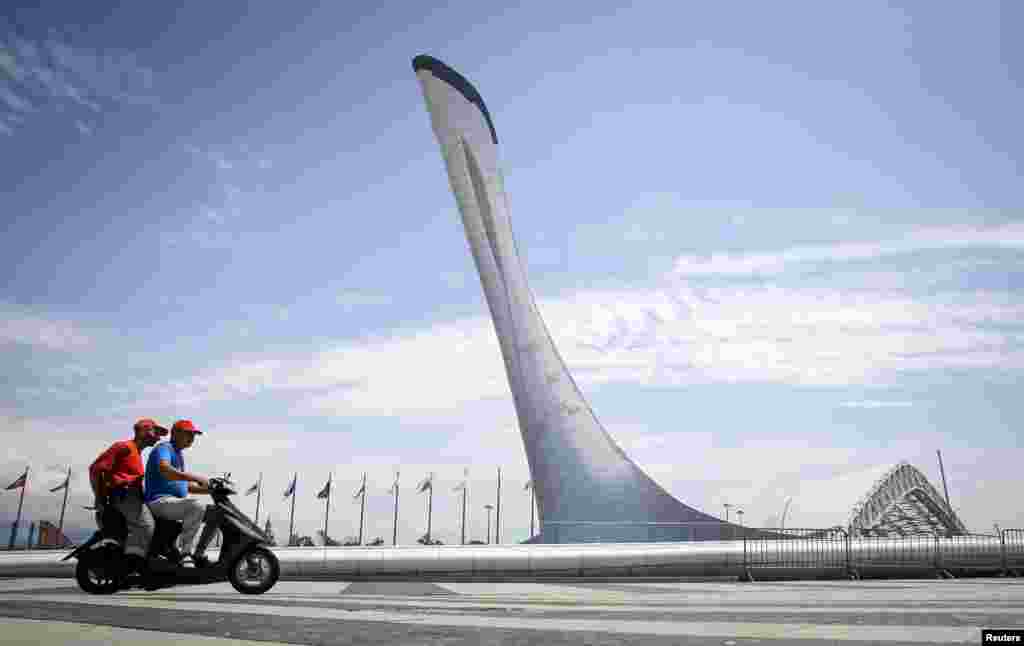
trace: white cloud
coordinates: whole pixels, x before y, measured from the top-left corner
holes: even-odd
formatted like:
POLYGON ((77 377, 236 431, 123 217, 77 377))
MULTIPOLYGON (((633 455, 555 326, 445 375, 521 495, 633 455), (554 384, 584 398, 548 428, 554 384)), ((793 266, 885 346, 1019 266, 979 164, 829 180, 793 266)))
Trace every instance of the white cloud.
POLYGON ((860 400, 858 401, 849 401, 841 403, 839 406, 845 408, 881 409, 886 408, 901 408, 912 407, 914 404, 910 401, 890 401, 868 400, 860 400))
POLYGON ((191 166, 197 167, 208 173, 211 195, 207 202, 197 205, 193 216, 185 231, 171 234, 172 244, 183 246, 188 245, 204 250, 219 251, 237 248, 246 235, 244 217, 252 210, 261 208, 262 190, 260 180, 261 171, 270 167, 269 160, 253 156, 246 145, 240 146, 238 154, 212 147, 202 147, 192 143, 183 143, 180 149, 195 159, 191 166))
POLYGON ((26 309, 9 305, 0 305, 0 344, 20 344, 53 350, 68 351, 85 348, 93 345, 93 339, 80 325, 73 321, 56 319, 30 311, 26 309))
POLYGON ((14 93, 9 86, 0 86, 0 97, 10 110, 18 112, 33 112, 34 108, 31 102, 27 99, 14 93))
POLYGON ((708 256, 682 256, 676 260, 674 270, 677 276, 736 275, 779 273, 793 265, 811 263, 822 263, 867 260, 885 256, 903 254, 927 250, 973 247, 1024 248, 1024 224, 1012 223, 1003 226, 987 228, 955 227, 916 230, 898 240, 799 247, 777 252, 735 255, 731 254, 712 254, 708 256))
MULTIPOLYGON (((965 293, 952 300, 932 302, 890 293, 771 287, 696 289, 680 284, 659 289, 579 292, 557 301, 539 303, 554 339, 569 368, 584 387, 604 383, 679 384, 761 382, 813 385, 881 385, 910 372, 976 368, 1017 370, 1024 368, 1023 333, 1017 326, 1024 318, 1024 304, 981 292, 965 293)), ((269 355, 230 363, 155 389, 152 394, 194 404, 281 390, 299 399, 297 412, 345 416, 451 412, 481 400, 509 401, 507 378, 490 318, 479 316, 394 335, 340 342, 302 358, 269 355)), ((907 406, 909 402, 851 401, 845 407, 873 408, 907 406)))
MULTIPOLYGON (((13 81, 0 85, 0 116, 9 117, 16 114, 37 113, 41 107, 50 104, 61 110, 66 106, 76 106, 97 114, 102 112, 104 102, 156 106, 158 102, 152 93, 153 72, 138 63, 133 54, 114 52, 99 53, 86 48, 76 47, 52 37, 44 41, 33 41, 7 33, 0 49, 0 65, 13 81)), ((13 130, 12 120, 8 119, 4 128, 13 130)))

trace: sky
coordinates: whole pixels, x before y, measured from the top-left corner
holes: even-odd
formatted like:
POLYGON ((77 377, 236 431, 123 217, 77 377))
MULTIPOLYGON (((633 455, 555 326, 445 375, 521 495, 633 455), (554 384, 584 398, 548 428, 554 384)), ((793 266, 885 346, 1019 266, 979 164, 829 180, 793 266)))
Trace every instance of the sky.
MULTIPOLYGON (((486 3, 457 2, 436 9, 384 1, 373 9, 340 3, 226 1, 198 6, 129 3, 5 2, 0 12, 0 397, 0 480, 31 469, 22 524, 58 516, 61 495, 48 492, 71 466, 70 534, 89 529, 87 465, 112 442, 129 437, 136 418, 191 419, 206 432, 185 455, 190 469, 209 475, 230 471, 243 488, 264 476, 260 515, 285 537, 290 508, 283 491, 297 472, 296 532, 310 535, 323 524, 324 504, 314 496, 330 476, 337 485, 328 533, 338 539, 358 533, 357 488, 367 473, 366 537, 391 537, 393 498, 386 492, 400 471, 399 543, 411 543, 426 530, 427 500, 414 486, 434 472, 433 535, 446 543, 458 542, 461 494, 452 491, 468 468, 468 538, 482 539, 502 468, 501 541, 523 541, 529 534, 528 469, 498 345, 411 62, 416 54, 433 54, 467 76, 481 92, 495 121, 517 240, 539 307, 561 352, 602 424, 636 462, 678 499, 712 514, 742 507, 747 525, 772 526, 791 498, 787 526, 845 525, 851 508, 885 469, 908 460, 942 489, 935 450, 942 450, 951 502, 971 531, 1024 526, 1020 389, 1024 368, 1024 129, 1024 48, 1011 26, 1024 20, 1024 8, 1009 1, 923 7, 920 3, 589 3, 586 14, 569 4, 526 2, 498 10, 486 3)), ((17 509, 17 492, 4 491, 0 520, 7 528, 17 509)), ((239 502, 255 512, 255 495, 239 502)))

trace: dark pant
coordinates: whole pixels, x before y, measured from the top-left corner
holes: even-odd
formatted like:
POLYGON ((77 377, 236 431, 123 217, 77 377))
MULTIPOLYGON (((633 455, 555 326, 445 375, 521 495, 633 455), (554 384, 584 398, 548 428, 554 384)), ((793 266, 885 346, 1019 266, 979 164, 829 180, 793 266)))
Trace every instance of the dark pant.
POLYGON ((125 520, 128 532, 125 547, 125 553, 145 557, 148 551, 149 545, 153 535, 155 524, 149 509, 143 502, 142 492, 136 489, 122 489, 113 490, 109 497, 110 504, 121 513, 125 520))

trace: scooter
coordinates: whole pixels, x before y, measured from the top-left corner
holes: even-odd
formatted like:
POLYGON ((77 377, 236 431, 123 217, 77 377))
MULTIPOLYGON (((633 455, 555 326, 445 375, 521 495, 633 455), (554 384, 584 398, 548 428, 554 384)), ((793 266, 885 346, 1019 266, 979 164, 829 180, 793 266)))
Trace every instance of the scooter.
POLYGON ((128 534, 124 517, 111 505, 106 505, 101 520, 102 527, 91 538, 61 560, 78 558, 75 575, 80 588, 89 594, 112 594, 120 590, 139 588, 150 591, 182 584, 202 584, 229 581, 236 590, 244 594, 261 594, 274 587, 280 575, 279 560, 268 547, 270 540, 255 524, 227 498, 235 493, 227 477, 209 479, 209 489, 214 505, 222 540, 218 560, 206 567, 188 566, 154 557, 171 555, 182 526, 180 522, 157 518, 151 546, 148 573, 124 572, 124 545, 128 534))

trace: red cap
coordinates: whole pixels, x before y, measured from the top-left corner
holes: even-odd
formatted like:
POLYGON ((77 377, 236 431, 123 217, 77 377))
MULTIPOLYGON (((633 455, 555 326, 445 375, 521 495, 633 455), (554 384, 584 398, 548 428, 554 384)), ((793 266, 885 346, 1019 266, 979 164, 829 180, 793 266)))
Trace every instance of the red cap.
POLYGON ((175 422, 172 426, 172 431, 187 431, 200 436, 203 432, 196 428, 192 421, 183 419, 175 422))
POLYGON ((147 418, 137 420, 133 427, 134 431, 149 430, 156 430, 158 435, 163 436, 168 434, 168 430, 156 423, 153 419, 147 418))

